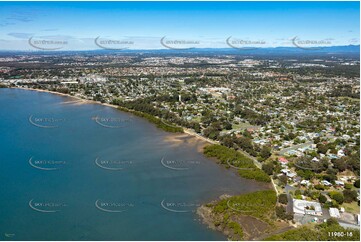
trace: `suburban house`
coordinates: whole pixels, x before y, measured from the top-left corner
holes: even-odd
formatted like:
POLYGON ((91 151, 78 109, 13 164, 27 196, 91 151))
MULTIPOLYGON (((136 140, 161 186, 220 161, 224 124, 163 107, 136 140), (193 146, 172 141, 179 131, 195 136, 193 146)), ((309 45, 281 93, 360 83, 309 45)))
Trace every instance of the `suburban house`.
POLYGON ((330 216, 334 218, 340 218, 341 217, 340 214, 339 210, 336 208, 330 208, 329 211, 330 216))
POLYGON ((279 157, 278 160, 280 163, 285 165, 288 164, 289 161, 285 158, 283 157, 279 157))

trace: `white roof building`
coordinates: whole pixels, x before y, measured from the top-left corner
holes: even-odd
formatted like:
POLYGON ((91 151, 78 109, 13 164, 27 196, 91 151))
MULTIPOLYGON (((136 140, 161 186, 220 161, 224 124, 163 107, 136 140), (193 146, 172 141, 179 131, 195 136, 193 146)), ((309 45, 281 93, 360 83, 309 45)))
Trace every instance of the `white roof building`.
POLYGON ((328 182, 327 180, 323 180, 322 182, 321 180, 321 184, 325 185, 326 186, 332 186, 332 183, 328 182))
POLYGON ((335 181, 335 184, 340 186, 344 186, 344 182, 342 181, 337 181, 339 180, 335 181))
POLYGON ((339 210, 336 208, 330 208, 329 211, 331 217, 336 218, 340 218, 341 217, 340 214, 339 210))
POLYGON ((320 160, 316 157, 315 156, 312 160, 312 161, 317 162, 320 160))
POLYGON ((288 172, 286 175, 288 176, 286 177, 292 178, 296 176, 297 176, 297 174, 292 172, 288 172))
POLYGON ((288 169, 282 169, 281 172, 285 174, 289 173, 291 171, 288 169))
POLYGON ((299 183, 302 185, 309 186, 311 184, 310 181, 306 180, 303 180, 299 183))
POLYGON ((343 150, 341 149, 339 150, 338 150, 337 154, 340 158, 341 157, 345 156, 345 154, 343 150))
POLYGON ((322 216, 322 208, 320 203, 311 201, 301 200, 297 199, 293 199, 293 212, 297 214, 308 215, 322 216))

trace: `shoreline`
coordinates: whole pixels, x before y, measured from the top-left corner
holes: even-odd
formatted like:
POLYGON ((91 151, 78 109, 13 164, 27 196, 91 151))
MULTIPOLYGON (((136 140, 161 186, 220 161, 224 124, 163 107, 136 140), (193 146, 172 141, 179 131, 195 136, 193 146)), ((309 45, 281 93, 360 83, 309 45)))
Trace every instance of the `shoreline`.
MULTIPOLYGON (((204 148, 208 145, 220 145, 220 142, 204 137, 193 131, 185 127, 181 127, 184 131, 181 133, 176 133, 170 132, 160 128, 154 123, 148 120, 146 117, 138 116, 140 118, 154 125, 159 129, 165 132, 168 136, 167 140, 171 142, 178 143, 182 137, 182 136, 186 136, 190 139, 195 139, 194 144, 197 143, 196 151, 204 155, 204 148)), ((77 101, 82 102, 79 104, 97 104, 116 109, 118 111, 124 112, 131 115, 134 114, 131 110, 127 111, 128 109, 121 106, 111 104, 107 103, 102 103, 98 101, 89 100, 63 93, 52 91, 41 89, 30 88, 18 87, 7 87, 9 88, 25 90, 32 91, 48 93, 61 96, 70 98, 77 101)), ((239 153, 246 155, 254 161, 256 159, 248 154, 244 152, 239 153)), ((272 177, 271 179, 273 187, 277 194, 279 194, 273 182, 272 177)), ((259 169, 257 162, 254 162, 259 169)), ((210 156, 208 159, 212 159, 210 156)), ((215 162, 217 163, 217 157, 215 162)))
MULTIPOLYGON (((65 97, 71 98, 82 103, 79 104, 96 104, 117 109, 119 111, 134 115, 133 111, 138 112, 134 110, 130 110, 124 107, 107 103, 103 103, 98 101, 90 100, 68 94, 52 91, 41 89, 30 88, 18 87, 6 87, 8 88, 25 90, 32 91, 48 93, 65 97)), ((197 140, 203 142, 207 142, 200 147, 196 149, 204 155, 203 151, 204 147, 208 144, 213 145, 221 145, 219 141, 212 140, 203 136, 202 136, 195 132, 187 128, 179 126, 183 129, 182 133, 176 133, 167 131, 158 127, 157 124, 152 122, 145 117, 136 115, 139 117, 154 125, 161 130, 165 132, 169 135, 173 136, 172 140, 175 141, 180 135, 185 134, 189 136, 189 138, 193 138, 197 140)), ((247 153, 242 151, 243 152, 237 151, 253 160, 254 164, 261 170, 260 164, 255 158, 251 156, 247 153)), ((271 177, 272 184, 277 194, 279 193, 276 188, 272 178, 271 177)))
POLYGON ((98 101, 89 100, 81 98, 76 96, 71 96, 73 95, 58 92, 41 89, 30 88, 18 87, 9 87, 7 88, 13 89, 17 89, 33 91, 48 93, 57 95, 67 97, 80 101, 85 104, 97 104, 114 108, 118 109, 119 106, 111 104, 106 103, 102 103, 98 101))
MULTIPOLYGON (((182 127, 183 129, 183 133, 174 133, 166 131, 162 129, 166 134, 166 138, 165 141, 173 142, 176 146, 180 143, 185 143, 190 144, 194 147, 196 151, 204 155, 204 148, 208 145, 220 145, 220 142, 212 140, 208 138, 204 137, 193 131, 187 128, 182 127)), ((222 195, 209 202, 205 202, 197 209, 196 214, 199 218, 201 223, 209 229, 220 233, 226 238, 224 239, 229 239, 229 229, 221 230, 215 225, 211 215, 211 211, 206 207, 207 204, 212 203, 219 202, 221 198, 230 197, 233 195, 223 194, 222 195)), ((19 89, 29 91, 48 93, 65 97, 69 98, 76 102, 64 102, 64 104, 68 103, 85 104, 96 104, 105 106, 110 107, 122 112, 132 115, 131 110, 129 111, 121 106, 106 103, 102 103, 98 101, 89 100, 79 97, 68 94, 47 90, 31 88, 17 87, 10 87, 8 88, 19 89)), ((247 180, 253 183, 259 185, 260 182, 252 179, 243 178, 236 172, 234 173, 238 175, 238 177, 247 180)), ((217 157, 215 162, 213 157, 205 157, 208 159, 218 164, 220 168, 223 166, 217 162, 217 157)), ((156 126, 158 126, 151 122, 146 118, 137 116, 156 126)), ((261 189, 256 191, 261 191, 269 189, 261 189)), ((243 194, 253 193, 251 192, 247 192, 243 194)), ((243 181, 240 178, 239 183, 243 181)))
MULTIPOLYGON (((48 93, 65 97, 68 97, 76 100, 82 102, 82 104, 96 104, 117 109, 119 111, 125 112, 129 114, 132 114, 132 112, 127 112, 125 107, 121 110, 118 108, 122 106, 119 106, 107 103, 102 103, 98 101, 89 100, 81 98, 82 97, 72 96, 73 95, 58 92, 41 89, 30 88, 18 87, 9 87, 7 88, 14 89, 18 89, 32 91, 48 93)), ((219 144, 219 142, 211 140, 200 135, 186 128, 182 127, 184 131, 184 133, 192 138, 196 138, 197 140, 204 141, 210 144, 219 144)), ((168 134, 174 136, 180 135, 178 134, 169 132, 162 130, 168 134)), ((148 123, 153 123, 142 117, 138 117, 150 122, 148 123)))
MULTIPOLYGON (((68 97, 81 102, 81 104, 96 104, 117 109, 119 111, 121 111, 130 114, 134 114, 131 110, 127 111, 128 109, 124 107, 107 103, 102 103, 98 101, 90 100, 75 96, 68 94, 52 91, 41 89, 30 88, 20 87, 6 87, 8 88, 25 90, 32 91, 48 93, 65 97, 68 97)), ((208 138, 204 137, 193 131, 187 128, 183 127, 180 127, 183 129, 183 133, 187 134, 190 138, 194 138, 197 140, 206 142, 208 144, 213 144, 220 145, 219 141, 212 140, 208 138)), ((254 157, 250 156, 247 152, 241 152, 239 153, 244 154, 253 160, 256 166, 259 168, 260 163, 256 161, 254 157)), ((179 135, 182 133, 174 133, 160 129, 162 130, 170 135, 174 136, 174 137, 179 135)), ((148 119, 144 117, 138 116, 138 117, 143 119, 150 123, 152 123, 148 119)), ((203 145, 202 150, 197 150, 202 153, 204 153, 202 151, 205 145, 207 144, 203 145)), ((278 192, 275 186, 274 187, 274 188, 278 194, 278 192)), ((273 183, 273 178, 272 180, 272 185, 273 183)), ((156 126, 158 126, 157 125, 153 123, 156 126)))

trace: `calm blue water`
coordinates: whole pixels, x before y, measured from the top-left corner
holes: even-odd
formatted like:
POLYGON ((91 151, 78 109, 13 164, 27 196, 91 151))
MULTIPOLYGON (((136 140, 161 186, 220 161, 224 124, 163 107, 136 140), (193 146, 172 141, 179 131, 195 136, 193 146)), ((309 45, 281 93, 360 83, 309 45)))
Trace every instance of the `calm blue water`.
POLYGON ((198 205, 215 199, 225 193, 234 194, 263 189, 264 185, 242 179, 233 173, 221 167, 198 152, 195 143, 188 138, 181 142, 168 141, 174 136, 160 130, 153 125, 144 120, 105 106, 94 104, 75 105, 70 98, 51 94, 15 89, 0 89, 0 240, 225 240, 223 235, 209 229, 202 224, 195 212, 198 205))

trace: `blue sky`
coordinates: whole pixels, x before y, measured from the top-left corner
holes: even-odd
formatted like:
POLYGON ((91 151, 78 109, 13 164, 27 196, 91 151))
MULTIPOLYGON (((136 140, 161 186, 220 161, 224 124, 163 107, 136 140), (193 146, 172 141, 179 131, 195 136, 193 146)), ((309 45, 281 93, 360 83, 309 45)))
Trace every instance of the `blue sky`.
POLYGON ((33 49, 28 40, 59 40, 63 42, 62 49, 97 49, 103 46, 122 47, 137 49, 158 49, 166 46, 227 48, 230 44, 237 47, 258 46, 258 47, 293 46, 292 38, 296 38, 300 45, 340 45, 359 44, 360 14, 360 7, 359 2, 0 2, 0 49, 29 50, 33 49), (107 43, 103 40, 122 40, 124 43, 107 43), (191 42, 187 44, 174 44, 175 40, 191 42), (103 44, 96 45, 94 41, 96 37, 103 44), (163 45, 159 40, 164 36, 163 45))

